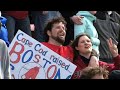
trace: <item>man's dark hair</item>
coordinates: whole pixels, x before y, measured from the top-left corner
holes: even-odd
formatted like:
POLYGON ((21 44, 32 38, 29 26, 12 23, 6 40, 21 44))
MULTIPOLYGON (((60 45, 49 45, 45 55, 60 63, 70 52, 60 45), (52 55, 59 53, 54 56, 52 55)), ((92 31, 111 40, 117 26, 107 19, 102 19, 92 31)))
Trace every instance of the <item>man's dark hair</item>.
POLYGON ((48 42, 49 38, 48 34, 47 33, 48 29, 50 32, 54 24, 62 22, 65 26, 65 28, 67 23, 63 17, 56 17, 58 18, 54 18, 48 21, 46 25, 45 24, 44 33, 45 41, 48 42))

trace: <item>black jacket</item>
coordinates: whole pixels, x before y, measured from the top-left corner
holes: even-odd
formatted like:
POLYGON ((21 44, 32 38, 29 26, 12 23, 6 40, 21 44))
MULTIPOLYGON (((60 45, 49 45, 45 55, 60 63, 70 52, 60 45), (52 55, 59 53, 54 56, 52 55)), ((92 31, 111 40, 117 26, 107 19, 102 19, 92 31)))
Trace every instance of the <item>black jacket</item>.
POLYGON ((64 45, 68 45, 70 42, 70 41, 74 39, 74 23, 71 21, 70 16, 71 18, 74 14, 75 16, 78 11, 59 11, 61 14, 65 19, 67 23, 67 29, 66 40, 64 44, 64 45))

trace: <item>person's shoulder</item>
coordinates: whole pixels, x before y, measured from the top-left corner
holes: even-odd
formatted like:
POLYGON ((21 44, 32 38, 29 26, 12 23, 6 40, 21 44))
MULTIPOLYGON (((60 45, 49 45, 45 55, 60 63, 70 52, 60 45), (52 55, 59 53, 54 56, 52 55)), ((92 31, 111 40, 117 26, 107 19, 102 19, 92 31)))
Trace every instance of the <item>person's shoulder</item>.
POLYGON ((1 38, 0 40, 0 45, 5 44, 5 40, 4 42, 1 38))
POLYGON ((48 42, 41 42, 42 44, 46 44, 48 42))
POLYGON ((0 48, 5 49, 6 45, 5 40, 4 42, 1 38, 0 41, 0 48))
POLYGON ((55 45, 47 42, 44 42, 40 43, 47 47, 55 49, 56 47, 56 49, 60 47, 60 46, 55 45))
POLYGON ((71 49, 73 48, 69 45, 65 45, 67 46, 62 46, 60 47, 67 48, 71 49))

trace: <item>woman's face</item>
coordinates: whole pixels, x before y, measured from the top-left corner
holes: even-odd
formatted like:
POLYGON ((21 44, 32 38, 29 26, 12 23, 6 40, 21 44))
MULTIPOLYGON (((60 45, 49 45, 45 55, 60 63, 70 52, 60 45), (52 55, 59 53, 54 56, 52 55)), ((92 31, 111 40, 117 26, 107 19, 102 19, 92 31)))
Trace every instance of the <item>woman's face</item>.
POLYGON ((75 46, 76 50, 78 50, 80 54, 87 54, 92 52, 92 44, 90 39, 86 36, 83 36, 79 38, 78 45, 76 48, 75 46))
POLYGON ((91 14, 95 15, 97 12, 98 11, 89 11, 91 14))

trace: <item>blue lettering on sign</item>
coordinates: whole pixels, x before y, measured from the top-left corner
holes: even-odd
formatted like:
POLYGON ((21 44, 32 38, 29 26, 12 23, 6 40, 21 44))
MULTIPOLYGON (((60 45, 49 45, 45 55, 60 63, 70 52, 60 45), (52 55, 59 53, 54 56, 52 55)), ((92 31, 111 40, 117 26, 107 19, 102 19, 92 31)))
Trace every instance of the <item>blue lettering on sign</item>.
POLYGON ((21 33, 17 35, 17 40, 20 41, 22 41, 18 38, 20 34, 21 35, 23 36, 23 33, 21 33))
POLYGON ((33 56, 33 51, 31 50, 29 50, 25 52, 22 58, 22 62, 25 63, 29 62, 32 58, 33 56), (28 60, 26 61, 24 61, 24 57, 26 56, 29 51, 31 54, 28 60))
POLYGON ((70 63, 69 65, 65 64, 66 63, 61 60, 59 59, 61 58, 58 58, 53 55, 51 55, 50 60, 52 60, 52 61, 60 66, 66 70, 70 71, 68 70, 70 66, 70 63))
POLYGON ((65 79, 69 79, 73 76, 70 75, 65 79))
POLYGON ((49 65, 50 64, 52 63, 44 58, 42 59, 46 61, 46 62, 44 66, 43 67, 44 69, 48 61, 49 65))
POLYGON ((48 51, 44 51, 44 49, 39 47, 41 47, 41 45, 40 44, 36 44, 34 48, 35 50, 36 51, 43 55, 44 57, 46 55, 48 51))
POLYGON ((34 49, 37 51, 39 51, 39 47, 41 47, 41 45, 39 44, 37 44, 34 49))
POLYGON ((60 68, 59 68, 54 78, 55 79, 57 79, 58 76, 58 79, 62 79, 59 77, 61 77, 60 74, 60 68))
POLYGON ((23 43, 25 44, 23 45, 29 45, 27 46, 32 47, 33 43, 31 42, 29 41, 31 40, 27 40, 27 39, 23 37, 19 37, 22 35, 23 36, 25 34, 21 33, 17 35, 17 40, 22 42, 23 43))
POLYGON ((12 70, 14 70, 15 67, 11 64, 10 63, 11 69, 12 70))

